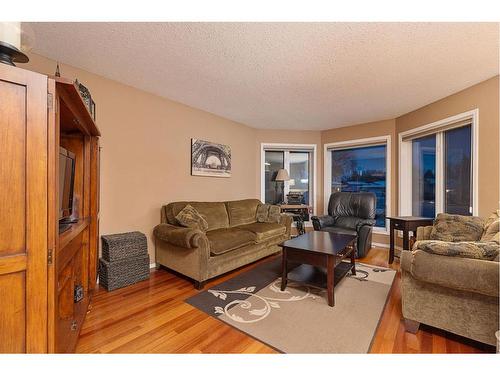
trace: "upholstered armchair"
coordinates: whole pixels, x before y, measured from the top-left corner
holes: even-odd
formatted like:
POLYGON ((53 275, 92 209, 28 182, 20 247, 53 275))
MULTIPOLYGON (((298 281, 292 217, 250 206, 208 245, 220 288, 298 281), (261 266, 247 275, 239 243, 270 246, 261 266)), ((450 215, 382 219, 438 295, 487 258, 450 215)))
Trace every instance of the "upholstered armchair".
POLYGON ((499 322, 499 240, 498 223, 500 216, 500 209, 483 226, 477 217, 460 217, 456 215, 446 215, 451 218, 455 217, 461 219, 462 223, 457 222, 453 229, 443 221, 447 219, 444 214, 439 214, 433 226, 417 228, 416 241, 411 251, 403 251, 401 255, 401 281, 402 311, 407 332, 416 333, 421 323, 448 331, 458 335, 491 345, 496 345, 495 332, 500 329, 499 322))
POLYGON ((352 193, 348 192, 335 192, 330 197, 328 207, 328 215, 319 217, 315 216, 312 217, 313 226, 315 230, 336 233, 351 234, 357 236, 357 250, 356 257, 364 257, 371 247, 373 227, 375 223, 376 209, 376 198, 375 194, 367 192, 352 193))

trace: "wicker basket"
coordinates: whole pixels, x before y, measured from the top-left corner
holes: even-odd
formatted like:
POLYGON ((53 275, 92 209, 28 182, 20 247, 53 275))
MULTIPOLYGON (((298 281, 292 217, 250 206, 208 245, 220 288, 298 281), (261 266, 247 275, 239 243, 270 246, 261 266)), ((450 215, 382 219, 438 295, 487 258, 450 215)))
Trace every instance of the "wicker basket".
POLYGON ((147 279, 149 278, 149 255, 136 257, 109 262, 102 258, 99 261, 99 284, 106 288, 109 291, 124 287, 147 279))
POLYGON ((148 254, 147 247, 147 240, 145 235, 140 232, 130 232, 128 233, 124 233, 101 236, 102 242, 102 255, 103 259, 109 262, 112 262, 128 258, 145 256, 148 254))

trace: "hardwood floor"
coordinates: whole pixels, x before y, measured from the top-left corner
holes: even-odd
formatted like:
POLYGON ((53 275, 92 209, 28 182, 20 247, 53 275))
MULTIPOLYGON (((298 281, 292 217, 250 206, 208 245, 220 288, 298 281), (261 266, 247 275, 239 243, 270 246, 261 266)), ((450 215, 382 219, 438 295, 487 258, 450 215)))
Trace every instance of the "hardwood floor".
MULTIPOLYGON (((93 297, 90 310, 83 325, 76 351, 80 353, 276 353, 273 349, 183 302, 187 298, 198 292, 189 281, 164 270, 154 270, 149 280, 111 292, 99 288, 93 297)), ((494 348, 459 337, 430 327, 422 326, 416 335, 405 332, 401 312, 400 277, 398 273, 374 339, 371 350, 372 353, 471 353, 494 352, 494 348)), ((368 256, 358 261, 387 267, 388 249, 372 249, 368 256)), ((256 263, 217 279, 207 284, 205 289, 258 265, 256 263)), ((399 270, 399 263, 395 262, 390 267, 399 270)))

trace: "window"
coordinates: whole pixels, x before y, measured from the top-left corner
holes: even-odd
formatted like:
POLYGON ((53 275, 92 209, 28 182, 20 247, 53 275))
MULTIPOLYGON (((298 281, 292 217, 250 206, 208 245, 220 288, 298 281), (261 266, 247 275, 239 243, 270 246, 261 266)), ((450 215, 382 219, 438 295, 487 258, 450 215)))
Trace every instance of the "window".
POLYGON ((436 143, 435 136, 427 136, 413 140, 412 145, 412 216, 435 217, 435 178, 436 170, 435 166, 436 160, 436 143))
POLYGON ((290 151, 289 156, 289 173, 290 177, 289 186, 289 192, 302 193, 303 198, 301 204, 310 205, 310 200, 309 196, 310 186, 309 180, 310 172, 310 152, 290 151))
POLYGON ((435 217, 436 213, 444 212, 453 214, 468 215, 477 214, 477 203, 474 203, 477 198, 474 187, 477 182, 477 160, 474 156, 474 146, 478 133, 474 130, 477 123, 477 110, 459 115, 400 134, 401 165, 400 172, 400 214, 429 217, 435 217))
POLYGON ((390 155, 390 137, 385 136, 353 141, 333 143, 325 145, 325 211, 331 193, 338 191, 347 192, 371 192, 375 194, 377 199, 376 210, 376 220, 375 229, 379 232, 387 232, 387 226, 386 215, 389 211, 390 163, 388 155, 390 155))
POLYGON ((279 184, 275 180, 278 170, 284 168, 284 151, 265 151, 265 203, 269 203, 272 204, 281 202, 283 199, 280 188, 279 184))
POLYGON ((444 211, 451 214, 472 215, 471 188, 472 178, 471 174, 472 170, 471 161, 471 125, 465 126, 450 130, 444 132, 444 191, 444 211))
POLYGON ((262 168, 262 176, 261 199, 266 203, 273 204, 277 204, 284 201, 289 193, 302 193, 302 204, 314 207, 314 189, 315 145, 294 145, 272 144, 262 144, 262 159, 264 162, 262 168), (279 170, 283 168, 287 170, 290 179, 284 183, 275 180, 279 170))

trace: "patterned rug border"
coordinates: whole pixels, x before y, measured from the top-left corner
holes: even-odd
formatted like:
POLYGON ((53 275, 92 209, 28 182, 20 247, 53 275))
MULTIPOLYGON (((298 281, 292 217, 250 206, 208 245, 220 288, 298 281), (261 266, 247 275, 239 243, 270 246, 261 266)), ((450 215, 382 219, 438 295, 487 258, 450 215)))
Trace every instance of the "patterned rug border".
MULTIPOLYGON (((216 289, 222 285, 235 280, 256 272, 261 268, 269 267, 274 265, 277 263, 281 268, 281 257, 272 256, 248 270, 231 278, 214 285, 207 289, 202 290, 198 293, 185 299, 184 302, 206 314, 208 316, 215 319, 220 322, 269 347, 281 354, 288 354, 288 353, 253 335, 233 325, 226 321, 221 319, 216 315, 210 314, 191 301, 198 298, 203 294, 210 294, 209 290, 216 289)), ((397 270, 388 267, 378 266, 360 262, 356 262, 356 265, 360 264, 366 267, 375 269, 376 268, 380 268, 390 270, 395 272, 395 274, 386 297, 383 308, 369 345, 368 350, 365 354, 369 354, 371 349, 377 332, 382 320, 383 315, 395 284, 395 282, 397 275, 397 270)), ((275 278, 264 285, 258 290, 263 289, 275 280, 275 278)), ((334 355, 339 353, 329 353, 327 354, 334 355)), ((245 300, 251 297, 249 294, 245 300)), ((324 353, 315 353, 318 354, 326 354, 324 353)), ((281 276, 279 273, 277 277, 281 276)))

